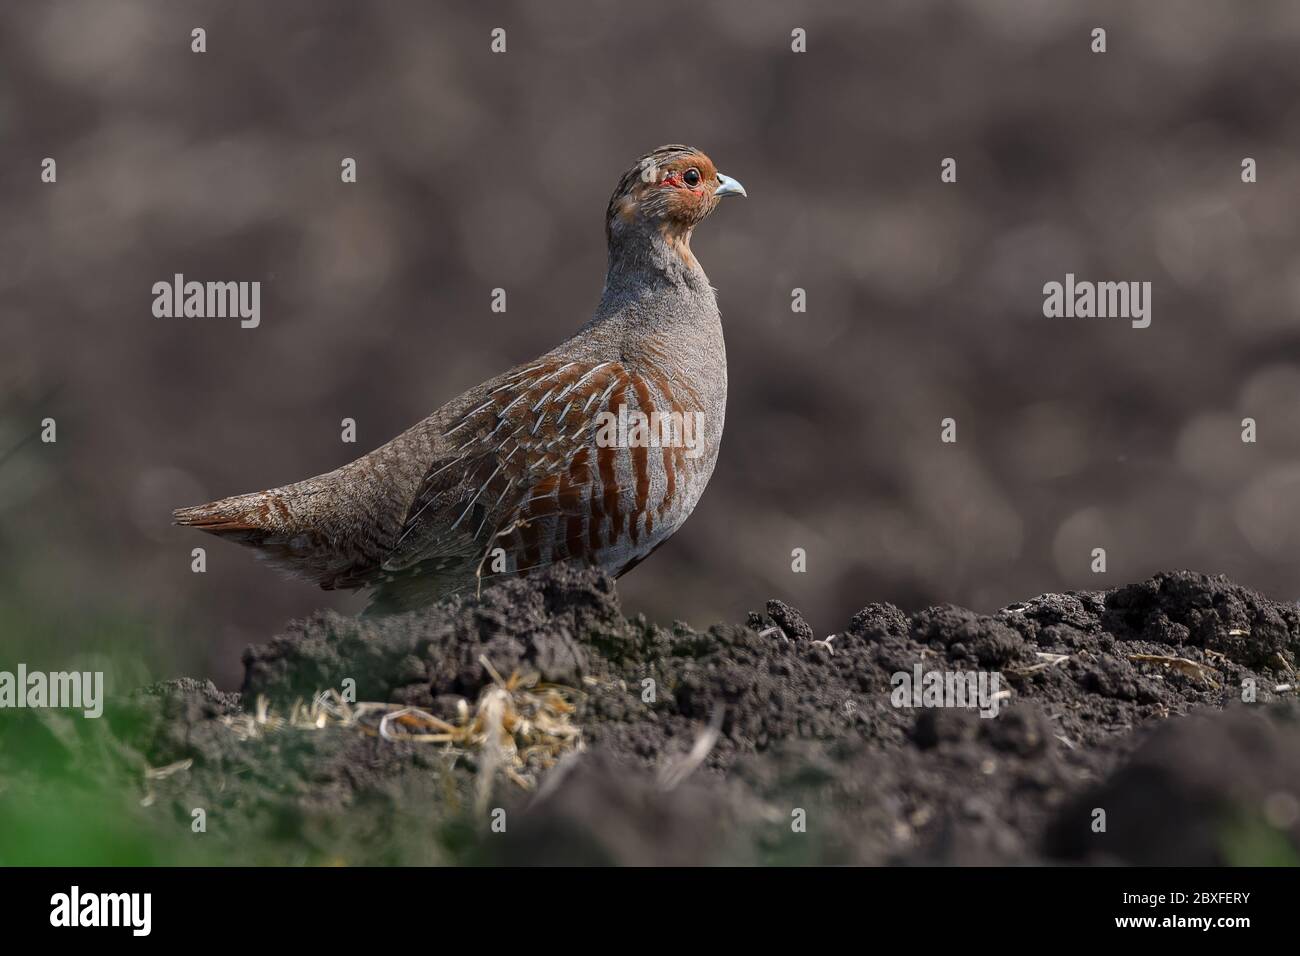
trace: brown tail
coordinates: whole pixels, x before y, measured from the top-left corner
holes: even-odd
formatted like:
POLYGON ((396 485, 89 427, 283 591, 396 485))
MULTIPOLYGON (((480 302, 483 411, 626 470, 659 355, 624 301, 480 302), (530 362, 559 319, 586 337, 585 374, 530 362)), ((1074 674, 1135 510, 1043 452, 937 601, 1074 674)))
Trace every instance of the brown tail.
POLYGON ((195 528, 251 548, 275 567, 294 576, 305 578, 326 589, 361 586, 349 579, 351 564, 347 558, 337 554, 314 528, 297 517, 292 509, 293 499, 284 493, 285 488, 235 496, 173 511, 174 522, 178 525, 195 528))
POLYGON ((281 530, 287 516, 282 499, 267 492, 248 493, 195 506, 180 508, 173 511, 174 524, 191 527, 216 534, 240 534, 250 532, 273 532, 281 530))

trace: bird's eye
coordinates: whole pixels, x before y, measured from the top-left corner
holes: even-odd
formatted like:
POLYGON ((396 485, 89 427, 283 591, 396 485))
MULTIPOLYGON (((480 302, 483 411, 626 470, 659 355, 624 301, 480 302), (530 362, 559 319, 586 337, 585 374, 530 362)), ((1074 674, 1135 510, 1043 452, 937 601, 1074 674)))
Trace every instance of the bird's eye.
POLYGON ((699 185, 701 179, 701 175, 698 169, 692 167, 685 172, 683 176, 683 180, 688 187, 693 188, 699 185))

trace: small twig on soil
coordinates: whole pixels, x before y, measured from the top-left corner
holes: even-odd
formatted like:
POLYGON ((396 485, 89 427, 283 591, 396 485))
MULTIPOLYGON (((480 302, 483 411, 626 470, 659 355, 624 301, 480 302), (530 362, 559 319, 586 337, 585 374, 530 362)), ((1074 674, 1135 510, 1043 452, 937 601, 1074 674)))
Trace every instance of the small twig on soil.
POLYGON ((833 656, 834 652, 831 642, 839 635, 833 634, 824 639, 812 641, 810 644, 824 646, 833 656))
POLYGON ((1046 652, 1035 652, 1040 661, 1034 664, 1019 668, 1008 668, 1004 671, 1012 676, 1021 677, 1028 676, 1058 665, 1068 660, 1071 656, 1067 654, 1057 654, 1046 652))
POLYGON ((158 768, 147 768, 145 772, 146 778, 153 780, 164 779, 171 776, 176 773, 190 769, 193 763, 193 758, 187 758, 158 768))
MULTIPOLYGON (((476 811, 479 816, 485 816, 498 769, 506 765, 517 756, 513 738, 505 734, 505 714, 509 705, 509 696, 502 686, 493 686, 480 696, 479 711, 483 733, 482 756, 479 762, 476 784, 476 811)), ((498 683, 503 683, 484 656, 480 656, 480 661, 498 683)))
MULTIPOLYGON (((783 627, 777 624, 773 624, 757 632, 759 637, 766 637, 772 634, 779 634, 783 642, 789 643, 791 639, 783 627)), ((813 645, 824 646, 831 654, 835 654, 831 642, 839 635, 833 634, 824 639, 818 640, 814 640, 807 642, 809 646, 813 645)))
POLYGON ((719 706, 714 712, 707 727, 696 739, 691 749, 688 753, 666 763, 661 769, 658 782, 661 790, 666 791, 674 789, 701 765, 716 744, 719 737, 725 713, 725 707, 719 706))
POLYGON ((1160 655, 1140 654, 1129 654, 1128 660, 1147 663, 1157 663, 1199 680, 1209 686, 1218 686, 1216 681, 1209 675, 1209 670, 1206 666, 1185 658, 1160 655))
POLYGON ((165 779, 177 773, 189 770, 193 763, 193 758, 187 758, 158 768, 148 767, 144 773, 146 784, 146 791, 140 802, 142 807, 151 807, 155 801, 156 795, 152 787, 153 781, 165 779))
POLYGON ((454 742, 456 738, 456 727, 426 712, 413 707, 405 707, 387 713, 381 718, 378 730, 379 736, 386 740, 401 740, 413 742, 446 743, 454 742), (421 721, 427 727, 433 727, 441 732, 432 734, 394 733, 390 728, 391 722, 400 720, 403 726, 418 726, 421 721))

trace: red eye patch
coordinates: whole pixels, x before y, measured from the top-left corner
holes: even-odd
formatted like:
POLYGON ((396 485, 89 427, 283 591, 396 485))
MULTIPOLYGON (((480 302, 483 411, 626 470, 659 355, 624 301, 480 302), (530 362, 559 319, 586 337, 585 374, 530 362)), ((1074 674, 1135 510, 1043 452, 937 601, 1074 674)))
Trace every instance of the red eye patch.
POLYGON ((694 193, 702 192, 700 183, 693 187, 686 184, 682 178, 682 174, 676 171, 670 171, 665 177, 661 184, 663 187, 684 188, 694 193))

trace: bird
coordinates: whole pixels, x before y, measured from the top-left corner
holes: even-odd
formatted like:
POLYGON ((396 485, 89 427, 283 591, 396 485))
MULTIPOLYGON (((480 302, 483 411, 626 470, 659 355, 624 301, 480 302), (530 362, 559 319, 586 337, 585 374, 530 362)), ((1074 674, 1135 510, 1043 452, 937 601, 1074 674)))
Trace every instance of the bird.
POLYGON ((173 521, 251 547, 274 566, 327 589, 368 590, 367 616, 407 612, 497 577, 522 576, 557 563, 597 566, 616 577, 631 570, 679 529, 695 508, 716 466, 723 429, 727 390, 725 342, 715 290, 690 247, 693 230, 727 197, 748 195, 739 181, 721 173, 701 150, 683 145, 664 145, 642 156, 620 178, 606 209, 607 272, 600 298, 591 318, 560 345, 463 393, 387 443, 336 470, 295 483, 174 510, 173 521))

